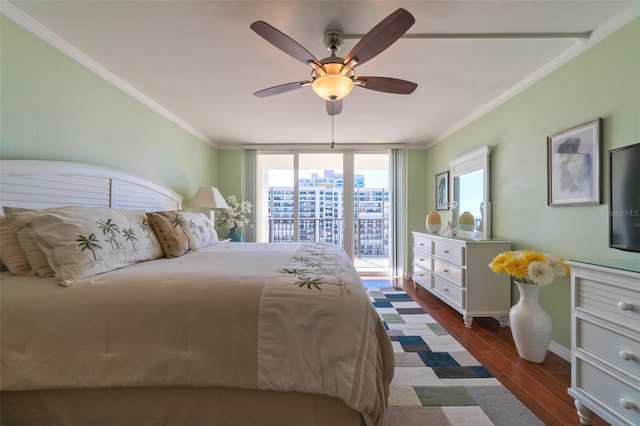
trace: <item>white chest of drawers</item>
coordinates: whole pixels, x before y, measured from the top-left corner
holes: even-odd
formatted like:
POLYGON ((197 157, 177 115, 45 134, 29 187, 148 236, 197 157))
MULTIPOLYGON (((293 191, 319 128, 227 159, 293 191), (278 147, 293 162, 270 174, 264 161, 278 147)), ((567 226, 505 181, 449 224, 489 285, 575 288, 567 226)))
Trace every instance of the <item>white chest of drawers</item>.
POLYGON ((471 328, 474 317, 497 316, 500 320, 500 325, 505 326, 511 304, 510 280, 508 275, 495 273, 487 266, 495 256, 510 249, 510 242, 502 240, 476 240, 413 232, 414 243, 413 250, 414 257, 413 274, 414 285, 419 285, 432 293, 462 314, 465 325, 471 328))
POLYGON ((581 424, 591 424, 594 413, 614 425, 640 425, 640 260, 636 265, 637 272, 630 268, 623 269, 574 261, 566 261, 572 268, 572 340, 571 357, 572 379, 569 393, 575 400, 581 424))

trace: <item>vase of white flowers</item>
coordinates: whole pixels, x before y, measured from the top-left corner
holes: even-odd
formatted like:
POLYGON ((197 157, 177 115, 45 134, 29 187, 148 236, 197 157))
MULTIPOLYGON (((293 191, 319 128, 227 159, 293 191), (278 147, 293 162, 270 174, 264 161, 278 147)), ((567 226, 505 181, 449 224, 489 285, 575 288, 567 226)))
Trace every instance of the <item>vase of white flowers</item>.
POLYGON ((510 275, 518 286, 520 297, 518 303, 511 308, 509 315, 511 330, 518 353, 523 358, 532 362, 540 363, 544 361, 552 336, 552 318, 541 306, 538 299, 540 287, 551 284, 558 277, 567 275, 570 270, 560 257, 544 254, 531 250, 506 251, 495 257, 489 266, 495 273, 506 273, 510 275))
POLYGON ((225 238, 227 238, 234 242, 243 242, 243 238, 239 231, 243 227, 249 224, 248 214, 251 213, 252 204, 249 202, 241 198, 234 195, 229 195, 226 200, 229 207, 221 212, 219 216, 219 225, 223 225, 229 229, 229 235, 225 238))

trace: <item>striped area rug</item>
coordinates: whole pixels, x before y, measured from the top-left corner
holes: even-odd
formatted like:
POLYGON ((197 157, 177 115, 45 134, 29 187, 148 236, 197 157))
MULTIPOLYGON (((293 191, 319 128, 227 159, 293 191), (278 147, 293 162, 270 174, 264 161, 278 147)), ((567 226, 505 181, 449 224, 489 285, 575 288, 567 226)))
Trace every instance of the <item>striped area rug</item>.
POLYGON ((516 426, 543 425, 540 421, 460 344, 430 316, 403 290, 392 286, 390 280, 378 280, 364 279, 363 282, 377 311, 383 319, 393 344, 395 355, 395 372, 391 387, 386 426, 445 425, 512 425, 516 426))

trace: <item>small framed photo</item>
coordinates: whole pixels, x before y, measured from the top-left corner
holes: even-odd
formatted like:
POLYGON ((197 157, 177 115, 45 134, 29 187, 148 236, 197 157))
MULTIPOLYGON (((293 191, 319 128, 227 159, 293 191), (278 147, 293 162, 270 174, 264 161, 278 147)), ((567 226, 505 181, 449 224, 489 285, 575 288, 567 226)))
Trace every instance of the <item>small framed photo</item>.
POLYGON ((449 172, 447 171, 436 175, 436 210, 449 210, 449 172))
POLYGON ((548 200, 548 205, 552 206, 567 205, 594 205, 600 203, 600 168, 601 118, 547 137, 548 200))

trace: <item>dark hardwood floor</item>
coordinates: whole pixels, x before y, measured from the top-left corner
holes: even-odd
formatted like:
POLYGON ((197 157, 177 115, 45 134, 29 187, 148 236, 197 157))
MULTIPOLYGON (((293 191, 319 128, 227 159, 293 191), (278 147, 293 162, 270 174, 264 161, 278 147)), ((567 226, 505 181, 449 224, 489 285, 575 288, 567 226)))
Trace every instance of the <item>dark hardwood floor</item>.
MULTIPOLYGON (((507 388, 521 401, 546 425, 580 425, 573 400, 567 393, 571 380, 570 363, 550 352, 543 363, 538 364, 527 361, 519 357, 508 327, 501 328, 497 320, 490 318, 474 318, 472 329, 465 328, 460 314, 419 286, 414 290, 413 281, 409 279, 396 278, 395 286, 402 288, 409 294, 507 388)), ((593 424, 599 426, 609 425, 608 423, 595 416, 593 424)))

